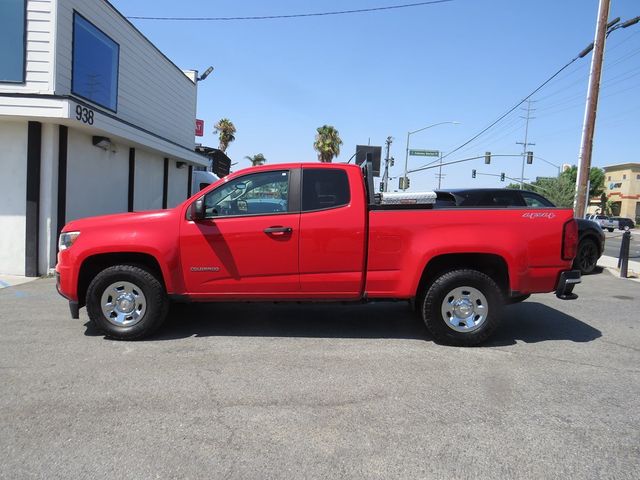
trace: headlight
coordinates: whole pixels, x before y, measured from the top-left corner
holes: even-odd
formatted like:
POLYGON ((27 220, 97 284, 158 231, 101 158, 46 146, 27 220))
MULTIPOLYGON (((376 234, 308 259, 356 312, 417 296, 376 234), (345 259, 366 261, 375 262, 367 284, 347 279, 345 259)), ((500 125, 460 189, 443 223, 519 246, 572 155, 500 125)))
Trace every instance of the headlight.
POLYGON ((59 241, 59 251, 61 251, 71 247, 76 240, 80 234, 80 232, 77 231, 73 232, 65 232, 60 234, 59 241))

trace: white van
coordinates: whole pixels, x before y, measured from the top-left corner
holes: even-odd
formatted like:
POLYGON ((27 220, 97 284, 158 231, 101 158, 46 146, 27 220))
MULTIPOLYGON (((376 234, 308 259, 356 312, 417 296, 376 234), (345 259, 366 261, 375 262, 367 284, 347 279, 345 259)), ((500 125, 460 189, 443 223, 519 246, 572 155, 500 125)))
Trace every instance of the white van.
POLYGON ((192 173, 192 177, 191 182, 192 187, 191 191, 193 195, 194 194, 205 188, 219 179, 214 173, 207 171, 194 170, 192 173))

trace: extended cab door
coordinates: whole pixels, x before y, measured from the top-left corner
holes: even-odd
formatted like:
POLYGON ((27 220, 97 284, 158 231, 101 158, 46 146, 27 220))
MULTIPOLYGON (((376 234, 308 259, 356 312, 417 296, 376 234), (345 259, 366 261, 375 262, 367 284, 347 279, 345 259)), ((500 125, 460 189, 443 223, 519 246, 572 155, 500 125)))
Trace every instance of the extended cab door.
POLYGON ((302 293, 309 298, 359 298, 363 287, 363 273, 365 266, 366 219, 368 214, 365 202, 364 185, 359 167, 346 168, 342 165, 323 165, 316 167, 303 167, 302 172, 301 212, 300 221, 300 280, 302 293))
POLYGON ((241 176, 224 183, 205 195, 206 220, 194 221, 184 218, 180 238, 181 262, 187 293, 196 296, 230 298, 279 298, 299 295, 300 289, 298 272, 299 212, 299 169, 262 171, 241 176))

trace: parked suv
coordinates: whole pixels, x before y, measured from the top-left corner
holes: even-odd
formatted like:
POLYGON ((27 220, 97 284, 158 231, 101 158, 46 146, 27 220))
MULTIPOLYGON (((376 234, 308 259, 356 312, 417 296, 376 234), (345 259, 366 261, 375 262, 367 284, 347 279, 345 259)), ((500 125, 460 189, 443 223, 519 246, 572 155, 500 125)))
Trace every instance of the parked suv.
POLYGON ((635 228, 635 224, 633 220, 629 218, 621 217, 611 217, 611 219, 618 222, 618 227, 621 231, 627 228, 631 229, 635 228))
MULTIPOLYGON (((457 189, 437 192, 436 208, 444 208, 457 206, 464 207, 520 207, 543 208, 556 207, 553 203, 541 195, 527 190, 485 188, 487 189, 457 189)), ((579 242, 576 256, 573 266, 584 274, 592 273, 595 268, 598 260, 604 251, 605 235, 599 223, 595 221, 584 219, 576 219, 578 224, 579 242)))

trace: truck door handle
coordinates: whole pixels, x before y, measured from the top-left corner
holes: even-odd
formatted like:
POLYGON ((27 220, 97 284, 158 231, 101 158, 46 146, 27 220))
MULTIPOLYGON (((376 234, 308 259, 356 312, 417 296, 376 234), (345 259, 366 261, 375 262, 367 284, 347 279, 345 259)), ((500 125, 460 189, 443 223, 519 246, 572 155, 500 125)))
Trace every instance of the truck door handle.
POLYGON ((265 229, 264 232, 267 234, 273 234, 280 235, 287 234, 291 233, 293 229, 290 227, 273 226, 265 229))

